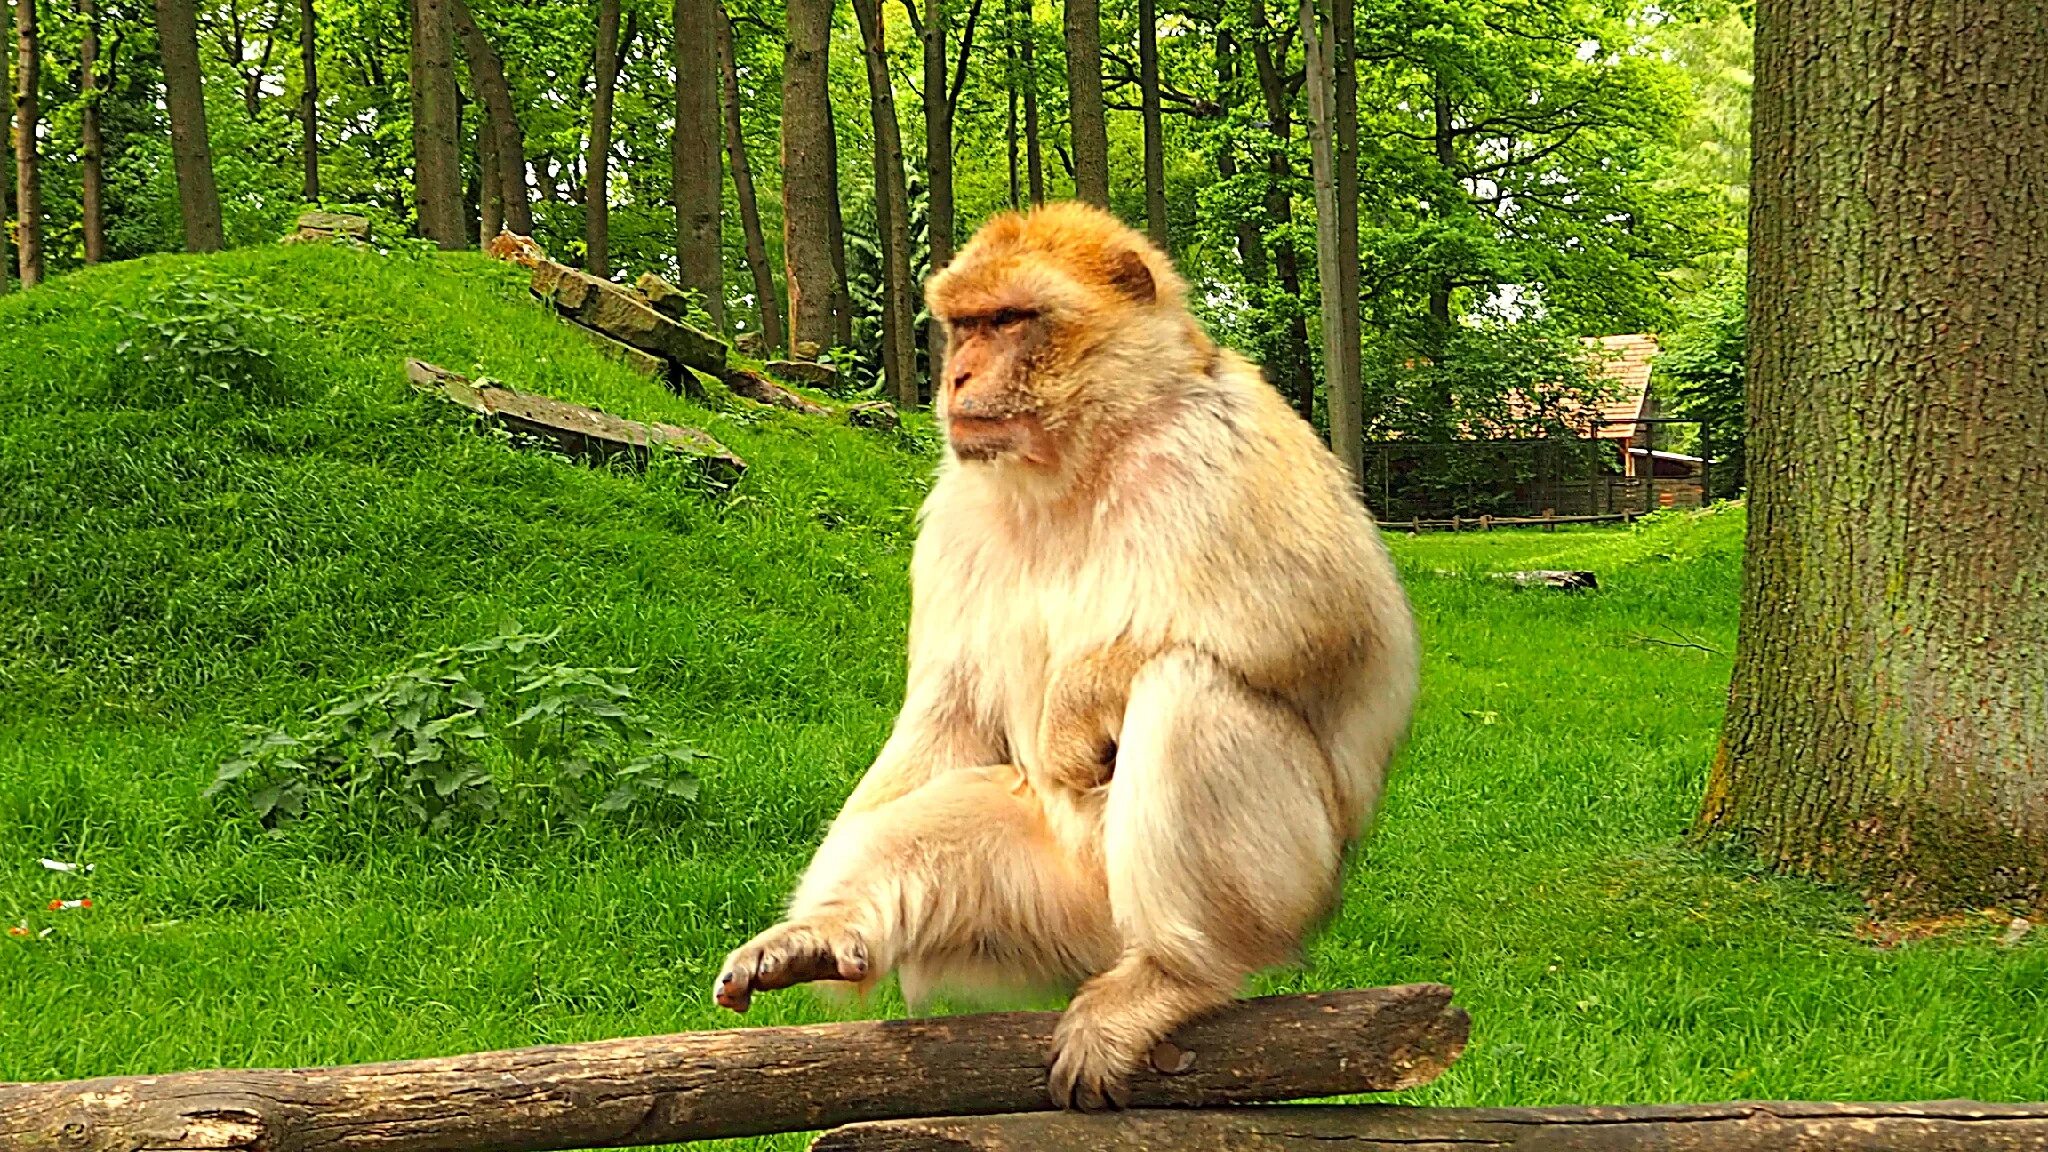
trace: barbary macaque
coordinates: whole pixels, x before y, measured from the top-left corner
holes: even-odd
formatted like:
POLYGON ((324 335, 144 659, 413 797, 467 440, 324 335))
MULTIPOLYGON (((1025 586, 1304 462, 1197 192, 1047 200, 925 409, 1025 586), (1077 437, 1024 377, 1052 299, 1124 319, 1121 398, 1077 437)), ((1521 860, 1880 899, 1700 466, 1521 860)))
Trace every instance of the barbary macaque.
POLYGON ((755 992, 819 980, 870 987, 893 970, 912 1005, 937 988, 1075 987, 1049 1059, 1054 1103, 1089 1109, 1122 1104, 1128 1078, 1175 1027, 1235 996, 1251 973, 1293 959, 1305 934, 1334 908, 1346 846, 1364 832, 1409 719, 1417 678, 1417 644, 1405 595, 1352 479, 1249 361, 1212 343, 1185 306, 1185 287, 1162 252, 1102 211, 1064 202, 992 219, 925 288, 949 339, 935 406, 949 447, 914 546, 907 696, 891 736, 828 832, 781 922, 730 954, 715 987, 719 1004, 744 1012, 755 992))

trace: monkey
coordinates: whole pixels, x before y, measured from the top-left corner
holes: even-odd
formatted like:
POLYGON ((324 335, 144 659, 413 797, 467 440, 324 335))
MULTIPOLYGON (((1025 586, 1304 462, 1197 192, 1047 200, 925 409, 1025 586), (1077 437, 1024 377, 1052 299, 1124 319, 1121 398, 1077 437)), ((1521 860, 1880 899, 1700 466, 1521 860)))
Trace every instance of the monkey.
POLYGON ((1074 202, 994 216, 925 287, 949 346, 934 405, 946 447, 913 543, 906 696, 889 737, 829 828, 782 920, 730 954, 713 987, 718 1004, 744 1013, 754 993, 820 980, 867 990, 893 971, 913 1008, 937 989, 1073 989, 1048 1058, 1048 1089, 1059 1108, 1122 1107, 1131 1077, 1175 1027, 1238 996, 1251 974, 1290 961, 1336 905, 1346 851, 1366 832, 1417 693, 1418 644, 1407 599, 1355 481, 1249 360, 1212 342, 1186 305, 1186 287, 1163 252, 1106 212, 1074 202))

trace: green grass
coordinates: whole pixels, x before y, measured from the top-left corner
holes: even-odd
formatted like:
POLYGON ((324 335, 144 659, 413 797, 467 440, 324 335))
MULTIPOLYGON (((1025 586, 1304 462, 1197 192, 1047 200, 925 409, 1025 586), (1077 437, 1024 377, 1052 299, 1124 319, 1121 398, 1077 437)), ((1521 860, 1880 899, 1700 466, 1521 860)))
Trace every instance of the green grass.
MULTIPOLYGON (((106 266, 0 301, 0 922, 51 934, 0 938, 0 1079, 56 1078, 205 1066, 346 1062, 729 1025, 705 994, 723 952, 772 917, 825 822, 885 734, 900 687, 907 542, 931 459, 927 444, 735 404, 706 407, 677 399, 602 359, 527 299, 517 276, 473 257, 406 258, 310 247, 106 266), (516 625, 562 630, 557 659, 635 666, 634 689, 667 728, 716 755, 689 818, 572 835, 522 819, 429 838, 385 819, 322 817, 270 834, 199 796, 245 722, 275 723, 424 649, 516 625), (734 495, 709 495, 676 463, 634 477, 511 450, 407 390, 398 364, 406 354, 636 416, 706 427, 754 465, 734 495), (271 337, 278 378, 262 398, 167 382, 118 346, 137 326, 117 313, 174 281, 248 293, 293 318, 271 337), (40 856, 95 863, 89 879, 44 871, 40 856), (46 912, 48 900, 82 896, 92 910, 46 912)), ((1883 951, 1853 937, 1859 907, 1842 895, 1759 874, 1684 839, 1713 747, 1733 644, 1741 513, 1727 510, 1613 530, 1391 538, 1426 636, 1424 699, 1374 837, 1358 856, 1341 913, 1299 968, 1261 980, 1270 990, 1446 980, 1477 1021, 1468 1056, 1414 1100, 1457 1105, 1800 1097, 2048 1099, 2048 946, 1997 947, 1993 927, 1883 951), (1599 571, 1602 590, 1580 596, 1510 588, 1488 572, 1567 565, 1599 571)), ((803 994, 763 997, 748 1024, 816 1020, 829 1010, 803 994)))

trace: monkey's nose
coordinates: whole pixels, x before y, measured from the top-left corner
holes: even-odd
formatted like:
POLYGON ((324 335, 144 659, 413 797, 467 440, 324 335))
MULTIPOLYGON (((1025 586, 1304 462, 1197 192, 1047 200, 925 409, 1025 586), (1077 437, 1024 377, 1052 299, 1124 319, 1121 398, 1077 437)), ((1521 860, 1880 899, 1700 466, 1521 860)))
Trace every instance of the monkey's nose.
POLYGON ((949 373, 949 388, 956 392, 966 386, 973 379, 973 371, 966 369, 962 369, 949 373))

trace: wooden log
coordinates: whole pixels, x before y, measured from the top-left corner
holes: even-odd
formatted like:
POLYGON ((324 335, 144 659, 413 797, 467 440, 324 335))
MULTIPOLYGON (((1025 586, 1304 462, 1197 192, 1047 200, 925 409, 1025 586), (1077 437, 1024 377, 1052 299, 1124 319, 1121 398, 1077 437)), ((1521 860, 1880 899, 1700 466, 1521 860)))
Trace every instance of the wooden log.
POLYGON ((723 381, 734 394, 758 403, 815 416, 831 415, 834 409, 807 399, 781 384, 760 374, 743 368, 728 367, 722 377, 723 381))
POLYGON ((1545 587, 1568 591, 1597 590, 1598 586, 1596 573, 1590 571, 1572 570, 1528 570, 1492 574, 1494 578, 1511 582, 1521 587, 1545 587))
POLYGON ((532 269, 529 288, 536 297, 550 301, 560 314, 626 344, 713 375, 721 374, 726 364, 727 346, 709 335, 660 314, 633 291, 575 269, 529 255, 524 258, 532 269))
POLYGON ((648 424, 616 417, 587 407, 486 383, 481 384, 423 361, 408 359, 407 375, 417 389, 441 396, 509 430, 540 438, 570 456, 592 462, 620 460, 643 469, 657 449, 683 453, 709 480, 729 488, 745 473, 745 462, 701 430, 658 423, 648 424))
POLYGON ((1106 1115, 1049 1114, 959 1119, 917 1119, 852 1125, 826 1133, 812 1144, 813 1152, 1319 1152, 1466 1148, 1553 1152, 2048 1152, 2048 1104, 1990 1104, 1950 1101, 1933 1103, 1741 1103, 1681 1106, 1485 1109, 1417 1108, 1387 1105, 1254 1107, 1222 1110, 1140 1111, 1106 1115))
MULTIPOLYGON (((818 1129, 861 1121, 936 1115, 1011 1113, 1049 1107, 1045 1064, 1057 1013, 1013 1012, 986 1015, 729 1030, 326 1069, 192 1072, 42 1084, 0 1084, 0 1149, 16 1152, 508 1152, 640 1145, 818 1129)), ((1406 1088, 1432 1080, 1462 1052, 1470 1022, 1442 985, 1409 986, 1241 1001, 1188 1026, 1173 1038, 1172 1074, 1148 1071, 1133 1081, 1133 1101, 1146 1105, 1203 1105, 1406 1088)))

